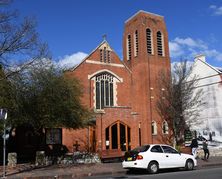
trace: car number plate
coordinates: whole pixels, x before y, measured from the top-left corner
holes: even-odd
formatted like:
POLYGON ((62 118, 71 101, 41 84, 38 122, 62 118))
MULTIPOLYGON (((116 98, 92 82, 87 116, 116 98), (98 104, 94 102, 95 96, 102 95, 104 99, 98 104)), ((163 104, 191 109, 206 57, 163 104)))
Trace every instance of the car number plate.
POLYGON ((132 157, 128 157, 127 160, 128 161, 132 161, 132 157))

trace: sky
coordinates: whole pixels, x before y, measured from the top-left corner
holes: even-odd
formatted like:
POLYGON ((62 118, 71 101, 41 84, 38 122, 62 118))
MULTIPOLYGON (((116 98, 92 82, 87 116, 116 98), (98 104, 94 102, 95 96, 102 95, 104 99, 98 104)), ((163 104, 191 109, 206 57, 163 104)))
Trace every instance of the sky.
POLYGON ((122 42, 124 27, 124 22, 138 11, 142 10, 164 16, 168 32, 171 61, 174 62, 184 58, 193 61, 196 54, 206 54, 206 60, 211 66, 222 67, 222 0, 111 0, 107 1, 101 0, 14 0, 10 8, 19 10, 21 17, 34 16, 38 22, 37 30, 40 36, 41 40, 48 43, 54 61, 61 65, 71 66, 78 63, 95 49, 103 40, 102 36, 106 33, 108 43, 119 56, 122 60, 122 42))

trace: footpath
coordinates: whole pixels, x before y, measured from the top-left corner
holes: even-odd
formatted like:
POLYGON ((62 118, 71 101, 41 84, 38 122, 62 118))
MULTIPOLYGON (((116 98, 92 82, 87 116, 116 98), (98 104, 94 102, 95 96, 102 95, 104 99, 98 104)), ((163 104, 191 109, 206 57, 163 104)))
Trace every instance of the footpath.
MULTIPOLYGON (((81 178, 89 176, 109 175, 113 175, 124 174, 128 170, 122 169, 121 163, 98 163, 96 164, 87 164, 57 165, 53 165, 45 167, 37 167, 33 165, 27 164, 22 164, 18 165, 14 168, 8 168, 7 171, 7 175, 6 175, 8 179, 56 179, 81 178)), ((218 166, 222 166, 222 156, 213 156, 207 161, 205 161, 201 159, 198 159, 198 165, 197 169, 212 167, 218 166)), ((2 172, 2 165, 0 168, 0 172, 2 172)))

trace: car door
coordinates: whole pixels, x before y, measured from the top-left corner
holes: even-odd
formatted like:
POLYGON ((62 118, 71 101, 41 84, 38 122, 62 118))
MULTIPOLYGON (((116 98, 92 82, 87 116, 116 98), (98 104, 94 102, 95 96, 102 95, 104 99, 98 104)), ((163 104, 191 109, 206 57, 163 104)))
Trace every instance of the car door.
POLYGON ((164 153, 162 147, 161 149, 160 145, 155 145, 151 147, 150 152, 150 160, 156 160, 159 164, 159 168, 167 168, 167 163, 165 157, 166 159, 166 154, 164 153))
POLYGON ((166 161, 168 166, 171 168, 183 167, 185 163, 184 159, 182 158, 180 153, 176 150, 170 146, 164 145, 161 146, 163 150, 166 157, 166 161))

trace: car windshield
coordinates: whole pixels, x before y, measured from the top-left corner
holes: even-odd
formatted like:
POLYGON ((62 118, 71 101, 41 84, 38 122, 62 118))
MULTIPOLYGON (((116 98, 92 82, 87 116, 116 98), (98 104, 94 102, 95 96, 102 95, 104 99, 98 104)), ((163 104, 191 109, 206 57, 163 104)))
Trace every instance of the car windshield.
POLYGON ((144 152, 148 150, 150 146, 151 145, 143 145, 145 146, 141 146, 137 147, 131 151, 140 152, 144 152))

